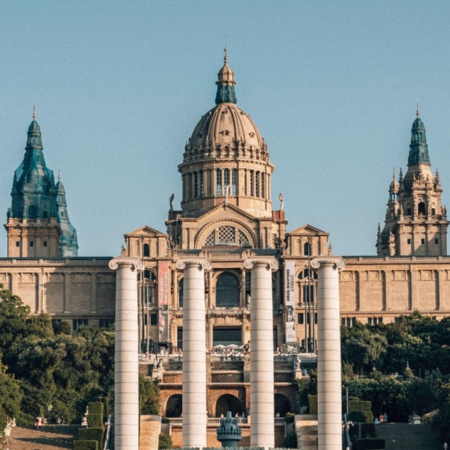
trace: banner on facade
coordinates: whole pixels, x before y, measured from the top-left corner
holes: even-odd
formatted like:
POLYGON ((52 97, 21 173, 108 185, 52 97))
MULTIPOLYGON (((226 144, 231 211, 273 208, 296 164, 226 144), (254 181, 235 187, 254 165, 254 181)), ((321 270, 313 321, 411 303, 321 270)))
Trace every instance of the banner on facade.
POLYGON ((158 266, 158 306, 167 306, 169 298, 169 262, 160 262, 158 266))
POLYGON ((158 324, 159 336, 159 342, 168 342, 168 313, 167 306, 159 310, 158 324))
POLYGON ((295 261, 286 261, 285 264, 284 284, 285 296, 285 334, 286 342, 297 342, 296 332, 295 309, 295 261))

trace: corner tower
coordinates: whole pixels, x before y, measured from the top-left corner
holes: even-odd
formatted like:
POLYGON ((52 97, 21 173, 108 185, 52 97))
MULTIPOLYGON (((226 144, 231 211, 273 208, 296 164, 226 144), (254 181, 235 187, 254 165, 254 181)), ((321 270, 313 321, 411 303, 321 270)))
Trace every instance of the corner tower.
POLYGON ((256 217, 272 217, 272 205, 270 191, 271 176, 274 170, 274 165, 270 163, 268 149, 255 124, 249 115, 236 106, 236 99, 234 74, 228 64, 227 52, 225 48, 224 64, 218 74, 216 98, 216 106, 204 115, 195 128, 185 147, 183 162, 178 167, 182 175, 182 187, 183 195, 181 204, 183 217, 198 217, 225 201, 256 217))
POLYGON ((64 188, 61 183, 55 184, 53 171, 47 168, 44 156, 41 135, 41 131, 34 112, 32 121, 29 127, 24 159, 14 174, 11 196, 12 200, 11 206, 8 210, 6 222, 8 257, 63 257, 77 256, 78 244, 75 230, 70 223, 67 213, 64 188))
POLYGON ((441 203, 442 191, 439 174, 437 170, 435 175, 432 174, 424 123, 420 118, 418 109, 411 130, 411 142, 409 147, 408 168, 404 178, 401 169, 398 182, 394 174, 390 187, 384 228, 378 230, 377 251, 378 256, 447 256, 447 229, 448 225, 446 209, 441 203))

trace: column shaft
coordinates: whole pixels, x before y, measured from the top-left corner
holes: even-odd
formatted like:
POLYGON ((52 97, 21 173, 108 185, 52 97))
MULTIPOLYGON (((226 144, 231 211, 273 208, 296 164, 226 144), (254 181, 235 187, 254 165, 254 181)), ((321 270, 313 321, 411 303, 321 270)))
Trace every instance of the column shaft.
POLYGON ((138 331, 137 322, 138 318, 137 279, 137 269, 142 269, 142 262, 136 258, 120 257, 110 261, 110 269, 117 270, 116 277, 116 310, 115 373, 115 450, 138 450, 139 446, 139 390, 138 367, 138 331))
POLYGON ((209 262, 205 260, 180 260, 177 264, 178 269, 184 269, 183 296, 183 391, 182 399, 183 413, 183 428, 182 437, 183 447, 207 447, 207 422, 206 383, 206 332, 205 309, 205 289, 204 268, 209 268, 209 262))
POLYGON ((318 424, 318 440, 320 449, 335 450, 342 450, 342 397, 341 374, 341 359, 339 297, 339 284, 338 269, 345 267, 342 259, 334 257, 315 258, 312 263, 312 267, 319 269, 318 280, 318 424))
POLYGON ((245 267, 251 269, 251 303, 250 307, 251 329, 250 352, 250 395, 251 429, 250 446, 255 447, 262 447, 266 449, 274 447, 274 375, 273 344, 273 310, 272 287, 272 269, 278 268, 277 260, 246 260, 245 267))

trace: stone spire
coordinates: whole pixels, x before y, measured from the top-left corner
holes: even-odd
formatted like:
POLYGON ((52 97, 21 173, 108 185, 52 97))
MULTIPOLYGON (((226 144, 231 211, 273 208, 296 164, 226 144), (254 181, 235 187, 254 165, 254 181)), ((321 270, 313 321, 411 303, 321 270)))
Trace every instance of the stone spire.
POLYGON ((236 95, 234 86, 237 84, 234 80, 234 73, 228 65, 228 61, 227 48, 224 48, 224 64, 218 74, 217 89, 216 97, 215 102, 218 105, 222 103, 237 103, 236 95))

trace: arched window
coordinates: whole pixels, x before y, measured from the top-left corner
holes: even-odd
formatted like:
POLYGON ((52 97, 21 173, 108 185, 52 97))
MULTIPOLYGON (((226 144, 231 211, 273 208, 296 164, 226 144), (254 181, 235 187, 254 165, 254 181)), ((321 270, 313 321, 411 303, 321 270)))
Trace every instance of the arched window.
POLYGON ((236 397, 230 394, 225 394, 218 398, 216 405, 216 417, 220 417, 221 415, 226 416, 227 412, 230 411, 233 417, 237 414, 241 415, 244 411, 241 401, 236 397))
POLYGON ((239 284, 237 278, 233 274, 227 273, 223 273, 218 279, 216 285, 216 306, 221 307, 238 307, 240 303, 239 298, 239 284))
POLYGON ((418 206, 418 214, 421 215, 425 215, 426 213, 425 207, 425 203, 424 202, 420 202, 418 206))
POLYGON ((181 417, 182 415, 182 395, 178 394, 177 394, 170 396, 167 402, 166 411, 166 417, 172 418, 181 417))
POLYGON ((310 256, 312 254, 311 251, 311 244, 308 242, 307 241, 304 245, 303 252, 304 250, 304 255, 306 256, 310 256))
POLYGON ((150 255, 150 248, 148 244, 144 244, 143 249, 143 256, 145 257, 149 257, 150 255))

